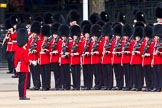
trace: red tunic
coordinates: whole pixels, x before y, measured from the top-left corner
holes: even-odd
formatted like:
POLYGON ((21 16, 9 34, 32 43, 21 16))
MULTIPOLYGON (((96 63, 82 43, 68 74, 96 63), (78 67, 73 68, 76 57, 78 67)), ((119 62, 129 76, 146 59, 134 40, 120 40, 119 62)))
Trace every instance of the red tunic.
MULTIPOLYGON (((136 54, 131 56, 131 59, 130 64, 134 65, 135 64, 142 64, 142 56, 141 58, 142 52, 142 48, 140 47, 141 48, 137 50, 141 53, 140 54, 136 54)), ((131 51, 134 51, 134 45, 138 42, 135 41, 133 41, 130 43, 131 51)))
MULTIPOLYGON (((112 49, 113 51, 112 46, 111 47, 106 50, 106 51, 110 51, 110 53, 102 54, 101 63, 102 64, 111 64, 112 62, 111 58, 112 60, 112 49)), ((102 51, 103 53, 105 45, 109 43, 108 41, 102 41, 101 45, 102 51)))
MULTIPOLYGON (((90 64, 91 64, 91 57, 90 52, 91 54, 90 50, 90 46, 87 50, 88 53, 90 53, 85 56, 82 56, 81 59, 81 61, 83 65, 90 64)), ((88 40, 84 40, 86 41, 82 41, 81 45, 81 49, 82 55, 84 53, 84 49, 87 44, 88 44, 88 40)))
POLYGON ((17 47, 14 59, 14 67, 16 68, 18 64, 19 62, 20 64, 20 72, 29 72, 29 63, 28 50, 21 47, 17 47))
POLYGON ((80 60, 81 48, 81 42, 78 43, 77 50, 74 52, 73 53, 79 53, 77 55, 73 55, 72 57, 71 53, 72 54, 72 48, 75 44, 75 41, 71 41, 69 44, 70 48, 70 65, 76 65, 80 64, 80 60))
MULTIPOLYGON (((50 61, 51 63, 55 62, 59 62, 59 60, 61 49, 61 40, 62 42, 61 38, 56 44, 56 46, 54 50, 53 51, 53 52, 57 52, 59 53, 51 54, 50 55, 50 61)), ((55 43, 55 42, 54 38, 50 43, 50 52, 52 52, 52 47, 55 43)))
MULTIPOLYGON (((99 42, 98 47, 95 51, 97 51, 99 53, 94 55, 91 54, 91 60, 91 64, 97 64, 101 63, 102 50, 101 46, 101 42, 99 42)), ((94 42, 91 42, 90 47, 91 53, 92 53, 93 44, 94 46, 96 42, 92 41, 94 42)))
POLYGON ((13 32, 15 33, 11 34, 10 38, 11 37, 12 44, 11 51, 14 51, 15 52, 18 46, 17 45, 16 36, 17 32, 13 32))

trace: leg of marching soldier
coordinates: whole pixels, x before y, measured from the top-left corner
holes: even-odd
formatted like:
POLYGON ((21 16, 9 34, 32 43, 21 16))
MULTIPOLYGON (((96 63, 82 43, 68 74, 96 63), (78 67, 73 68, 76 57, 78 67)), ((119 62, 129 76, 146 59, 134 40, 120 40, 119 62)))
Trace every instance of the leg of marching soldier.
POLYGON ((103 89, 107 90, 109 85, 107 84, 109 84, 108 79, 109 78, 108 73, 108 68, 107 64, 102 64, 103 72, 104 85, 105 88, 103 89))
POLYGON ((160 65, 154 65, 153 69, 154 83, 154 87, 153 91, 156 91, 160 89, 159 85, 160 85, 159 73, 160 69, 160 65))
POLYGON ((113 75, 112 66, 113 65, 109 64, 105 67, 107 67, 108 75, 108 89, 112 89, 113 87, 113 75))
POLYGON ((151 66, 149 65, 147 65, 143 67, 145 79, 146 85, 146 89, 148 92, 151 88, 151 81, 152 83, 151 78, 151 66))
POLYGON ((13 73, 13 69, 12 60, 12 52, 7 52, 7 57, 8 65, 9 73, 13 73))
POLYGON ((76 77, 75 66, 73 64, 71 67, 72 76, 73 84, 73 89, 76 89, 76 77))
POLYGON ((55 83, 55 88, 57 89, 61 88, 61 78, 60 67, 58 62, 54 62, 56 63, 52 63, 51 65, 53 69, 54 73, 55 83))
POLYGON ((64 69, 65 75, 65 80, 66 78, 65 82, 65 86, 66 88, 64 89, 69 90, 70 90, 71 79, 70 74, 70 68, 69 64, 65 64, 65 69, 64 67, 65 71, 64 69))
POLYGON ((136 79, 136 85, 137 91, 141 91, 142 87, 142 67, 139 63, 139 65, 136 65, 136 76, 135 81, 136 79))
POLYGON ((42 90, 46 90, 46 86, 45 79, 46 81, 45 76, 45 67, 46 66, 42 65, 40 67, 41 72, 42 84, 42 90))
POLYGON ((80 64, 76 65, 75 71, 76 73, 76 89, 79 90, 80 90, 80 64))
POLYGON ((50 66, 51 65, 47 64, 45 66, 45 78, 46 90, 49 90, 50 89, 51 81, 51 75, 50 66))
POLYGON ((88 86, 88 82, 89 84, 88 80, 88 76, 89 70, 88 69, 88 65, 83 65, 83 78, 84 84, 84 88, 87 88, 88 86))

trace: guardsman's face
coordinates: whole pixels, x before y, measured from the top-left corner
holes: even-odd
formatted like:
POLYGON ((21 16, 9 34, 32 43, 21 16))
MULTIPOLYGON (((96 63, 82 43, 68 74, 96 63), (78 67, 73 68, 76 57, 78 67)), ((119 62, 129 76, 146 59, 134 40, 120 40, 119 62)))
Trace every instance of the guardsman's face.
POLYGON ((136 41, 139 41, 140 39, 139 35, 138 37, 137 35, 135 38, 136 41))
POLYGON ((105 39, 106 41, 109 40, 109 36, 105 36, 105 39))
POLYGON ((44 42, 45 41, 49 38, 46 36, 42 37, 44 38, 44 42))
POLYGON ((75 40, 79 37, 75 35, 74 35, 73 38, 73 40, 75 40))
POLYGON ((37 34, 35 33, 33 33, 33 38, 36 38, 37 36, 37 34))
POLYGON ((70 21, 70 26, 77 25, 77 22, 76 21, 72 21, 71 23, 70 21))
POLYGON ((120 36, 118 35, 116 35, 116 40, 119 40, 120 38, 120 36))
POLYGON ((90 34, 89 33, 85 33, 85 38, 89 38, 90 36, 90 34))
POLYGON ((62 36, 62 40, 65 41, 66 41, 66 36, 62 36))
POLYGON ((159 36, 155 36, 154 39, 155 41, 159 41, 160 37, 159 39, 159 36))
POLYGON ((123 39, 126 40, 128 39, 128 36, 123 36, 123 39))
POLYGON ((145 40, 148 41, 149 39, 149 37, 145 37, 145 40))
POLYGON ((57 38, 57 34, 53 34, 53 38, 57 38))
POLYGON ((97 36, 93 36, 94 41, 97 41, 98 36, 97 38, 97 36))

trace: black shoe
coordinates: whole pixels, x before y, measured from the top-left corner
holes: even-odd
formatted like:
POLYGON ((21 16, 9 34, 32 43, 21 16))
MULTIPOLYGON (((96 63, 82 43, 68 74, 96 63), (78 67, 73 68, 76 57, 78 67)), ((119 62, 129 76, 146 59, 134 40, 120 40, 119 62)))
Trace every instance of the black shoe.
POLYGON ((132 88, 131 91, 136 91, 137 89, 136 88, 132 88))
POLYGON ((107 90, 112 90, 112 88, 107 88, 107 90))
POLYGON ((48 91, 50 89, 48 88, 42 88, 42 91, 48 91))
POLYGON ((29 89, 31 90, 39 90, 41 88, 35 87, 31 88, 29 89))
POLYGON ((18 75, 13 75, 15 76, 10 76, 13 78, 18 78, 18 75))
POLYGON ((124 88, 123 87, 123 91, 128 91, 132 89, 130 88, 126 88, 128 87, 124 88))
POLYGON ((8 74, 13 74, 13 72, 5 72, 8 74))
POLYGON ((154 88, 154 89, 150 91, 154 92, 160 92, 162 90, 154 88))
POLYGON ((141 91, 142 89, 141 88, 137 88, 136 91, 141 91))
POLYGON ((147 92, 151 91, 151 89, 149 88, 145 88, 144 91, 147 92))
POLYGON ((30 98, 24 97, 20 97, 19 100, 30 100, 30 98))

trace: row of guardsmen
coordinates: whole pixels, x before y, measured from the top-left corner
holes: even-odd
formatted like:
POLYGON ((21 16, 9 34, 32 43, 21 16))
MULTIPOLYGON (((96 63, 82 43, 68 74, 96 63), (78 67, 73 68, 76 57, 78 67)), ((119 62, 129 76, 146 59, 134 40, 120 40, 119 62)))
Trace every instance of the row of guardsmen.
MULTIPOLYGON (((8 45, 6 50, 11 54, 13 58, 7 60, 14 60, 14 67, 9 66, 18 72, 26 72, 26 76, 21 76, 21 78, 25 80, 20 80, 19 83, 23 82, 21 86, 27 86, 27 80, 28 72, 31 72, 34 87, 33 90, 39 90, 41 86, 43 91, 50 90, 51 86, 51 71, 54 72, 55 84, 55 90, 71 90, 71 83, 74 90, 80 90, 81 65, 83 72, 84 85, 82 89, 87 90, 93 89, 98 90, 102 89, 107 90, 128 90, 141 91, 144 86, 144 79, 146 87, 144 91, 153 91, 157 92, 161 91, 162 85, 162 79, 161 81, 162 74, 161 70, 162 62, 161 50, 162 50, 161 42, 162 34, 162 24, 161 26, 162 16, 161 14, 162 8, 157 6, 156 11, 156 15, 158 23, 153 25, 145 24, 144 13, 141 12, 137 12, 137 18, 135 24, 132 25, 118 21, 118 22, 112 24, 108 22, 103 25, 98 23, 93 23, 94 20, 90 21, 83 21, 80 27, 78 24, 78 15, 77 11, 71 11, 68 18, 70 26, 62 22, 58 21, 52 22, 51 17, 48 17, 47 23, 42 23, 42 20, 36 20, 32 21, 31 28, 27 28, 30 26, 28 24, 20 23, 17 17, 11 17, 10 22, 14 23, 11 27, 6 23, 8 31, 12 31, 7 34, 6 39, 8 45), (27 33, 20 29, 24 29, 28 30, 28 42, 25 48, 28 55, 23 57, 19 54, 22 50, 20 47, 26 38, 21 38, 27 33), (15 38, 15 40, 22 40, 17 43, 19 46, 15 45, 13 40, 11 43, 11 38, 15 38), (27 68, 25 64, 28 59, 30 69, 27 68), (9 51, 13 48, 14 44, 15 46, 15 51, 9 51), (115 76, 115 83, 113 79, 113 78, 113 74, 115 76), (93 75, 94 77, 94 85, 93 82, 93 75), (116 88, 113 84, 116 83, 116 88), (72 78, 70 77, 72 72, 72 78), (125 88, 124 85, 124 80, 125 82, 125 88), (16 54, 14 54, 16 50, 16 54)), ((26 88, 20 87, 21 91, 22 91, 26 88)), ((63 17, 60 14, 59 20, 63 17)), ((124 16, 122 19, 126 18, 124 16)), ((12 61, 8 63, 12 63, 12 61)))

